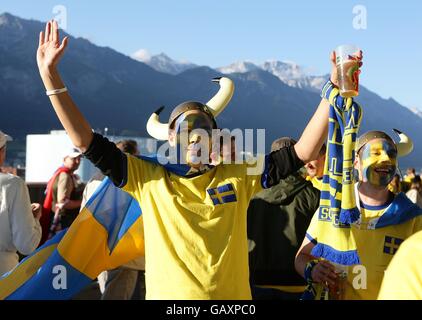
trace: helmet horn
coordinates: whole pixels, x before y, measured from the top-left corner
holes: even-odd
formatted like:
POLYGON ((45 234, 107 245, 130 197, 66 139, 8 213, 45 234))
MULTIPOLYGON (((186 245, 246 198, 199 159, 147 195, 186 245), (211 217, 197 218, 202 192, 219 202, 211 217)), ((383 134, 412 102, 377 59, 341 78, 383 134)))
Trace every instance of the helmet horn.
POLYGON ((409 154, 413 151, 413 141, 407 135, 400 131, 396 129, 393 129, 394 132, 397 133, 400 139, 401 140, 397 143, 396 144, 397 148, 398 156, 401 157, 405 156, 409 154))
POLYGON ((168 123, 161 123, 159 120, 159 114, 163 111, 164 107, 164 106, 159 107, 154 113, 152 113, 148 121, 146 126, 148 134, 154 138, 158 140, 167 140, 168 138, 168 131, 169 127, 168 123))
POLYGON ((224 109, 230 101, 233 95, 234 91, 234 85, 233 81, 226 77, 218 77, 220 78, 215 78, 211 81, 218 83, 220 85, 220 89, 214 97, 206 103, 206 104, 210 110, 214 117, 217 117, 224 109))

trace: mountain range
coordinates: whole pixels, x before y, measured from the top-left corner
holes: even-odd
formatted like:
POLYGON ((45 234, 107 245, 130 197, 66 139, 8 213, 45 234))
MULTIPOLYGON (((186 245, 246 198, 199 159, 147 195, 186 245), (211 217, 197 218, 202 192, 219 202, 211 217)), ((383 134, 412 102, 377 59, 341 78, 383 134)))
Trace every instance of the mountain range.
MULTIPOLYGON (((270 145, 271 141, 281 136, 290 136, 298 138, 312 115, 320 100, 318 92, 328 76, 307 75, 297 64, 278 61, 267 61, 260 65, 249 62, 239 62, 229 66, 215 69, 186 62, 178 63, 164 54, 156 56, 137 55, 127 56, 107 47, 99 47, 85 39, 70 36, 68 48, 59 66, 64 81, 76 103, 95 129, 107 128, 113 133, 127 135, 131 134, 148 136, 145 129, 147 120, 152 112, 161 105, 167 106, 161 118, 167 119, 173 107, 186 100, 208 101, 219 88, 209 80, 226 73, 235 82, 236 90, 230 105, 218 118, 220 127, 232 129, 237 128, 266 129, 266 146, 270 145)), ((39 31, 44 29, 44 24, 38 21, 24 19, 5 13, 0 15, 0 103, 2 114, 0 121, 0 129, 21 139, 30 133, 45 133, 61 127, 52 109, 39 76, 35 58, 39 31)), ((384 130, 392 134, 392 128, 398 128, 406 132, 415 140, 415 149, 412 155, 402 159, 401 165, 420 166, 422 137, 420 133, 422 126, 422 118, 391 98, 385 99, 361 85, 358 99, 364 109, 364 115, 361 132, 371 129, 384 130)))
POLYGON ((155 55, 151 55, 146 49, 141 49, 130 56, 136 60, 144 63, 148 65, 157 71, 166 73, 174 75, 178 74, 184 71, 198 67, 198 65, 189 62, 179 61, 172 59, 164 53, 162 53, 155 55))

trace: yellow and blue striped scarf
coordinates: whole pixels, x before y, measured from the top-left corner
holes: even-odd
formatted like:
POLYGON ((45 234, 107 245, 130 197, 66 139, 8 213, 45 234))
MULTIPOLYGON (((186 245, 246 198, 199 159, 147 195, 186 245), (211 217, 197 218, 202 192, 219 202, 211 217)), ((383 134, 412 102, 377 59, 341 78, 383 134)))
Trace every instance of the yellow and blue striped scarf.
POLYGON ((326 159, 321 189, 320 206, 318 210, 318 236, 317 243, 311 252, 313 256, 323 258, 342 265, 352 265, 360 263, 356 248, 356 244, 351 232, 350 224, 358 220, 360 213, 356 205, 356 201, 353 174, 353 163, 356 155, 354 150, 358 132, 362 117, 361 107, 351 98, 344 98, 339 95, 339 91, 328 81, 322 91, 322 97, 327 99, 330 103, 328 136, 327 143, 326 159))

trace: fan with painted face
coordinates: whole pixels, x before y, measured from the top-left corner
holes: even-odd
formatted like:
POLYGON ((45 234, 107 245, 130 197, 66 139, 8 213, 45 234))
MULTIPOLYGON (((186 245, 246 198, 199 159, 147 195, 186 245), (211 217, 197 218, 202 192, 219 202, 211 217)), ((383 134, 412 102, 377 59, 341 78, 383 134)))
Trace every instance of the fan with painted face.
POLYGON ((357 153, 355 164, 355 168, 358 169, 359 175, 359 181, 369 183, 373 186, 379 188, 386 188, 393 178, 396 173, 397 167, 398 157, 406 155, 412 151, 413 147, 412 140, 403 133, 397 130, 394 131, 399 134, 401 141, 396 144, 392 138, 385 133, 380 131, 370 131, 361 136, 358 140, 356 149, 357 153))
POLYGON ((204 165, 209 164, 211 160, 209 156, 212 150, 213 129, 217 129, 215 118, 222 112, 229 102, 233 95, 234 89, 234 84, 230 79, 224 77, 212 79, 220 85, 220 89, 214 97, 205 104, 200 102, 192 101, 183 102, 174 108, 167 123, 161 123, 159 120, 159 115, 165 107, 160 108, 151 115, 147 124, 147 130, 150 135, 158 140, 168 140, 171 147, 176 148, 177 154, 181 155, 180 163, 185 163, 194 168, 198 168, 204 165))

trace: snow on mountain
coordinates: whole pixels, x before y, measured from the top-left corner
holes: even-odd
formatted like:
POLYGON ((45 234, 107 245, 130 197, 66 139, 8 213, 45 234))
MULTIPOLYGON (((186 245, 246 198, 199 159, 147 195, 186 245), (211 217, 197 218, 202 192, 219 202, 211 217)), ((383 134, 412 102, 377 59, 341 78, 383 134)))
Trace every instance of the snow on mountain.
POLYGON ((239 61, 227 66, 218 68, 216 69, 219 71, 226 74, 237 73, 244 73, 258 69, 262 69, 272 74, 277 77, 283 82, 289 86, 308 90, 318 92, 328 77, 329 76, 317 76, 309 75, 302 67, 295 63, 275 60, 267 60, 262 64, 258 65, 248 61, 239 61))
POLYGON ((421 117, 422 119, 422 111, 419 109, 415 107, 411 107, 407 109, 409 109, 409 110, 413 112, 413 113, 419 117, 421 117))
MULTIPOLYGON (((326 80, 328 76, 318 76, 310 75, 299 65, 293 62, 273 60, 268 60, 259 65, 247 60, 243 61, 238 61, 226 66, 215 69, 224 74, 240 73, 244 73, 260 69, 268 72, 279 78, 284 83, 292 87, 318 92, 326 80)), ((142 62, 148 65, 154 69, 161 72, 175 75, 187 70, 197 67, 197 65, 187 62, 178 61, 174 60, 165 54, 161 53, 157 55, 151 55, 146 49, 140 49, 131 56, 134 59, 142 62)))
POLYGON ((239 61, 224 67, 217 68, 217 70, 225 74, 238 73, 245 73, 251 71, 256 70, 261 68, 255 64, 249 61, 239 61))
POLYGON ((290 80, 296 80, 301 79, 306 76, 303 70, 300 66, 295 63, 291 62, 284 62, 276 60, 266 60, 261 66, 262 69, 271 73, 279 78, 284 82, 288 84, 290 80))
POLYGON ((142 62, 148 65, 157 71, 174 75, 178 74, 189 69, 197 67, 197 65, 189 62, 181 61, 177 61, 170 58, 166 54, 162 53, 155 55, 151 55, 146 49, 141 49, 130 56, 134 59, 142 62))

